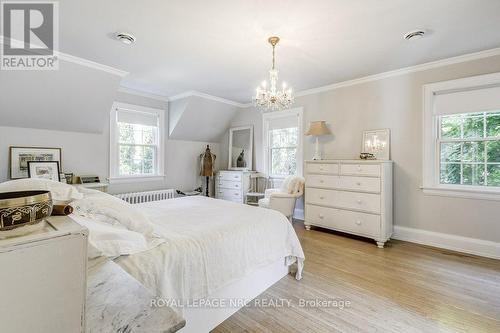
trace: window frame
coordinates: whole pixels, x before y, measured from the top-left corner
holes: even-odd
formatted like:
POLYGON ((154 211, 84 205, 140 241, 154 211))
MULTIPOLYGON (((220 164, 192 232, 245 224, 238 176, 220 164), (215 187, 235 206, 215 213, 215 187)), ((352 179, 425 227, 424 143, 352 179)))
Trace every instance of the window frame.
POLYGON ((109 160, 110 164, 110 174, 109 181, 116 184, 123 183, 164 180, 164 160, 165 110, 118 102, 114 102, 110 114, 110 156, 109 160), (136 175, 119 175, 119 148, 120 144, 119 140, 118 117, 119 110, 141 113, 147 113, 155 115, 158 119, 157 143, 156 147, 155 162, 155 173, 151 175, 146 174, 136 175))
MULTIPOLYGON (((435 96, 443 94, 448 94, 456 92, 467 91, 500 86, 500 73, 495 73, 460 79, 441 82, 424 85, 423 92, 423 183, 421 188, 425 194, 488 200, 500 200, 500 187, 496 187, 452 184, 441 184, 440 179, 440 145, 442 141, 450 141, 441 139, 441 119, 442 115, 435 114, 435 96)), ((482 141, 480 140, 472 139, 467 141, 482 141)), ((484 110, 483 112, 496 111, 494 110, 484 110)), ((455 114, 463 114, 465 113, 459 112, 455 114)))
POLYGON ((265 173, 272 179, 283 179, 287 176, 279 175, 274 175, 270 173, 271 161, 271 152, 269 130, 269 121, 281 118, 297 117, 298 132, 297 153, 297 176, 303 176, 303 108, 299 107, 286 110, 264 113, 262 117, 263 139, 263 155, 265 173))

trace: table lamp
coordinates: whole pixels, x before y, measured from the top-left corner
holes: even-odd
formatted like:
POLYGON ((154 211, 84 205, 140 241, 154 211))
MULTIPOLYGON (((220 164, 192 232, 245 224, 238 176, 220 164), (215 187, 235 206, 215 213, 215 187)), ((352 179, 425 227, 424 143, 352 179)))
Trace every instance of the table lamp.
POLYGON ((321 160, 321 154, 319 148, 319 136, 328 135, 332 134, 331 132, 326 125, 326 121, 312 121, 314 122, 310 122, 309 128, 305 135, 311 136, 315 136, 316 141, 315 142, 315 153, 313 157, 313 160, 321 160))

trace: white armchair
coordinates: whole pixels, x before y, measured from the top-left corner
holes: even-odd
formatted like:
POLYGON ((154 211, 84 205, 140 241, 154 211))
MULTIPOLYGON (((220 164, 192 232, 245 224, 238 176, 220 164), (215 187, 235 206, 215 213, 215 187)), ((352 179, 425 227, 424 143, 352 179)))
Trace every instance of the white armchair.
POLYGON ((281 188, 277 189, 267 189, 265 192, 265 197, 258 202, 260 208, 261 207, 276 210, 283 213, 291 222, 295 208, 296 200, 303 195, 305 182, 304 178, 297 176, 288 176, 283 182, 281 188))

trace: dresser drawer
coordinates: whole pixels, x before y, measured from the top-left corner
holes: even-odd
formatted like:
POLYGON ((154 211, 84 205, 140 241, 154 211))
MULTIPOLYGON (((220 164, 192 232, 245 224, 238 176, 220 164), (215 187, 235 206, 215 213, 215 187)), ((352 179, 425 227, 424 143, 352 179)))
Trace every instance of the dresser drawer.
POLYGON ((241 182, 235 181, 222 180, 218 180, 218 182, 217 184, 219 188, 230 189, 235 189, 240 190, 242 185, 241 182))
POLYGON ((338 174, 338 164, 315 163, 307 163, 306 166, 306 170, 308 173, 325 174, 338 174))
POLYGON ((317 175, 306 175, 306 187, 316 187, 332 189, 338 189, 354 191, 358 191, 380 193, 380 179, 378 178, 361 177, 343 176, 317 175))
POLYGON ((341 164, 340 169, 342 175, 357 175, 368 176, 379 177, 380 175, 380 165, 366 164, 341 164))
POLYGON ((361 193, 342 191, 307 188, 305 197, 306 203, 312 204, 334 206, 334 207, 359 210, 375 213, 380 213, 380 194, 375 194, 361 193))
POLYGON ((381 231, 380 224, 380 217, 381 216, 332 208, 323 207, 307 204, 306 205, 306 215, 305 213, 306 224, 308 223, 351 233, 372 237, 378 237, 381 231))
POLYGON ((220 172, 218 176, 218 181, 222 180, 231 181, 236 181, 241 182, 242 178, 241 173, 237 172, 220 172))
POLYGON ((236 190, 223 188, 217 188, 216 192, 217 196, 217 198, 228 200, 231 200, 236 199, 240 200, 242 199, 242 195, 240 190, 236 190))
POLYGON ((339 177, 337 188, 342 189, 354 191, 358 191, 379 193, 381 188, 380 179, 378 178, 358 177, 344 176, 339 177))

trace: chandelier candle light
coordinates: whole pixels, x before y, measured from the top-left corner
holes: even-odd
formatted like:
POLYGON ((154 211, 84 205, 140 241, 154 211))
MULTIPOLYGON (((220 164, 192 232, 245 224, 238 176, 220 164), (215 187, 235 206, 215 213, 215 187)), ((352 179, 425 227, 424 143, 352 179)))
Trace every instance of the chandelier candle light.
POLYGON ((268 91, 267 86, 267 81, 262 82, 261 86, 257 87, 254 102, 256 107, 258 107, 264 111, 273 111, 287 109, 293 104, 294 100, 291 87, 287 89, 286 83, 282 83, 282 89, 278 90, 277 86, 278 80, 278 71, 275 67, 275 48, 280 40, 280 37, 273 36, 268 39, 268 41, 272 46, 272 68, 269 72, 269 76, 270 86, 268 91))
POLYGON ((314 160, 320 160, 322 159, 319 147, 319 136, 329 135, 333 134, 331 132, 326 125, 326 121, 312 121, 314 122, 310 122, 309 128, 305 135, 311 136, 315 136, 315 153, 313 159, 314 160))

